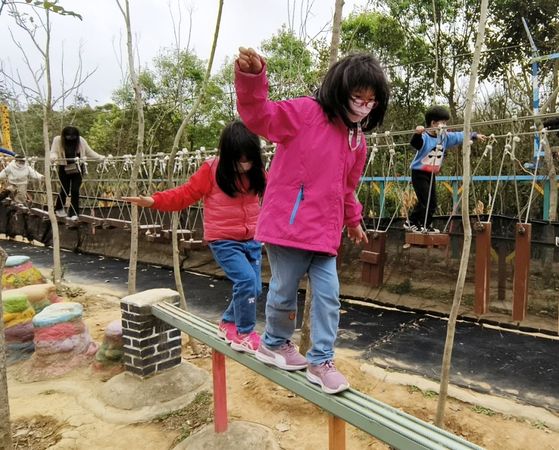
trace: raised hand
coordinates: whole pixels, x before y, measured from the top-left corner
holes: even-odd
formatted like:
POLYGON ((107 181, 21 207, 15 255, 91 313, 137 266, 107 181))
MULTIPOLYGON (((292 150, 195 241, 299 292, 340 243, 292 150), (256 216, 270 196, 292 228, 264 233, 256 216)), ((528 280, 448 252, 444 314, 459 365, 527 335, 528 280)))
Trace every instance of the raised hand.
POLYGON ((154 203, 154 199, 150 196, 139 196, 137 197, 122 197, 122 200, 136 205, 142 207, 151 207, 154 203))
POLYGON ((239 55, 237 59, 237 63, 240 70, 246 73, 257 74, 261 72, 263 66, 262 59, 254 49, 241 47, 239 49, 239 55))

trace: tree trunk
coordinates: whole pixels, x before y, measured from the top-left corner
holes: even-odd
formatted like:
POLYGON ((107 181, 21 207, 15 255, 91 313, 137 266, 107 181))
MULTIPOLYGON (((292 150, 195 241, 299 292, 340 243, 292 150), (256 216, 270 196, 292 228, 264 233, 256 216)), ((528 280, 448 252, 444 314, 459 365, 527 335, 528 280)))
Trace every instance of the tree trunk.
POLYGON ((340 36, 342 15, 344 0, 335 0, 335 7, 333 19, 333 23, 331 41, 329 56, 329 67, 333 66, 336 62, 338 58, 339 45, 340 41, 340 36))
POLYGON ((45 162, 45 172, 44 170, 48 213, 52 231, 53 253, 53 282, 58 286, 62 279, 62 272, 60 242, 59 230, 57 218, 55 214, 53 196, 51 177, 50 154, 49 123, 52 110, 52 85, 50 59, 50 40, 51 34, 49 9, 45 10, 45 21, 46 43, 44 53, 46 89, 45 102, 43 106, 43 139, 45 162))
MULTIPOLYGON (((12 446, 10 422, 9 399, 8 394, 6 356, 6 349, 3 316, 3 308, 1 290, 0 288, 0 449, 12 450, 12 446)), ((7 255, 3 248, 0 247, 0 279, 1 279, 7 257, 7 255)))
POLYGON ((484 40, 488 0, 482 0, 474 54, 471 71, 464 115, 464 139, 462 148, 463 154, 463 171, 462 217, 464 232, 464 240, 458 278, 448 323, 441 372, 441 380, 435 422, 438 427, 444 427, 444 415, 448 389, 451 361, 457 318, 463 293, 469 258, 472 236, 469 214, 469 190, 471 179, 470 153, 471 147, 469 136, 473 101, 476 84, 481 51, 484 40))
MULTIPOLYGON (((127 48, 129 72, 134 92, 138 119, 137 148, 129 185, 129 196, 136 196, 138 192, 137 187, 137 181, 143 156, 145 130, 145 126, 143 106, 144 106, 141 92, 141 88, 135 68, 133 51, 129 2, 128 0, 124 0, 124 10, 117 0, 117 4, 125 20, 127 40, 127 48)), ((138 207, 135 205, 131 205, 131 232, 128 283, 128 293, 132 294, 136 292, 136 284, 137 274, 139 222, 138 213, 138 207)))
POLYGON ((549 221, 553 222, 557 221, 557 212, 558 196, 557 181, 556 183, 557 175, 555 166, 551 147, 545 133, 542 133, 541 139, 544 150, 544 158, 546 165, 550 182, 550 194, 549 217, 549 221))
MULTIPOLYGON (((172 150, 168 161, 167 174, 168 172, 167 188, 173 188, 173 172, 172 170, 176 154, 179 148, 180 142, 185 130, 191 119, 198 109, 205 95, 213 64, 219 33, 223 7, 223 0, 219 0, 218 5, 218 11, 209 61, 199 95, 192 108, 183 120, 174 138, 172 150)), ((178 252, 178 240, 177 236, 178 220, 178 215, 173 213, 172 239, 173 251, 173 268, 176 287, 180 297, 180 307, 186 310, 186 300, 182 284, 181 273, 180 260, 178 252)), ((194 345, 191 349, 195 350, 194 345)))
POLYGON ((310 336, 311 327, 310 326, 310 312, 312 304, 312 292, 309 278, 307 279, 305 295, 305 301, 304 306, 303 319, 301 327, 301 338, 299 348, 299 352, 304 356, 310 348, 312 344, 310 336))

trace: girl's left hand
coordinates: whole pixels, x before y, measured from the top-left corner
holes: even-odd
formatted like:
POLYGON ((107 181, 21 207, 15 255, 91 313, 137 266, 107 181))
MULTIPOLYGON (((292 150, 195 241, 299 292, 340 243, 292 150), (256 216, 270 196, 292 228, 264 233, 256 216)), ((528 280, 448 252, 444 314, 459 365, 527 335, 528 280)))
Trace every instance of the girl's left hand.
POLYGON ((362 242, 368 243, 368 239, 366 234, 362 228, 360 224, 356 227, 347 227, 347 230, 348 236, 353 243, 357 245, 361 243, 362 242))

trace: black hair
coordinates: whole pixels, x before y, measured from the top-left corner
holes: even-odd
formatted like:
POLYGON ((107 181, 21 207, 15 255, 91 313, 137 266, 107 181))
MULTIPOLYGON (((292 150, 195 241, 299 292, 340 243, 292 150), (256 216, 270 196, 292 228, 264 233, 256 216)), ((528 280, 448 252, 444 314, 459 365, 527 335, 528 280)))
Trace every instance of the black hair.
POLYGON ((262 157, 260 140, 258 136, 250 131, 240 120, 235 120, 227 125, 223 130, 220 137, 219 146, 219 160, 216 172, 216 181, 221 190, 230 197, 234 197, 237 193, 245 191, 242 181, 242 175, 246 175, 249 183, 247 190, 261 196, 264 192, 266 183, 264 165, 262 157), (252 167, 246 172, 240 172, 238 163, 242 156, 245 156, 248 161, 252 162, 252 167))
POLYGON ((21 154, 15 153, 17 154, 14 154, 13 158, 15 159, 13 160, 19 161, 23 161, 25 160, 25 156, 21 154))
POLYGON ((447 121, 451 118, 449 110, 443 106, 436 105, 429 107, 425 113, 425 121, 426 127, 430 128, 433 121, 447 121))
POLYGON ((66 126, 61 133, 61 141, 64 152, 66 158, 73 158, 78 156, 78 150, 80 142, 80 134, 78 128, 71 126, 66 126))
POLYGON ((382 123, 387 108, 390 95, 390 87, 384 71, 379 62, 371 53, 357 53, 342 58, 329 69, 315 95, 316 99, 331 122, 337 117, 341 118, 347 126, 351 128, 356 126, 348 117, 351 112, 349 103, 351 95, 356 91, 369 89, 373 91, 378 105, 372 109, 366 118, 362 120, 361 126, 364 131, 369 131, 382 123))

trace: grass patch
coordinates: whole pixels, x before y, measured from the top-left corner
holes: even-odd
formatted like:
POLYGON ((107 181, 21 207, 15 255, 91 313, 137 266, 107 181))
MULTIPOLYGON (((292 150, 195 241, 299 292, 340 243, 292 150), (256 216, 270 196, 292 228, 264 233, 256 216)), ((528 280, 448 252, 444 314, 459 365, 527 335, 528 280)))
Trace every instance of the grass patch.
POLYGON ((531 425, 536 428, 540 430, 549 430, 549 428, 544 422, 537 420, 538 421, 531 422, 531 425))
POLYGON ((407 385, 407 390, 410 394, 414 393, 418 393, 418 392, 422 394, 424 398, 431 399, 438 397, 438 393, 436 391, 430 390, 426 390, 424 391, 418 387, 414 385, 407 385))
POLYGON ((412 288, 412 286, 411 282, 409 278, 407 278, 400 283, 392 285, 388 285, 387 284, 386 289, 391 293, 402 295, 411 292, 412 288))
POLYGON ((162 425, 164 429, 169 431, 178 432, 179 434, 172 444, 172 448, 191 435, 194 431, 213 420, 213 416, 212 397, 211 393, 207 391, 203 391, 196 396, 192 403, 183 409, 159 416, 152 422, 162 425))
POLYGON ((480 414, 488 416, 492 416, 496 415, 496 412, 488 408, 483 407, 478 405, 471 407, 471 409, 472 411, 478 414, 480 414))

